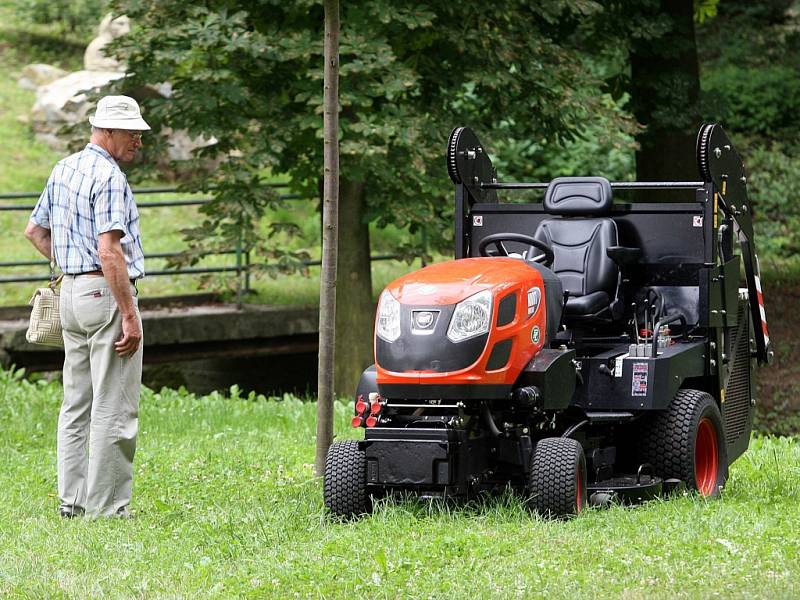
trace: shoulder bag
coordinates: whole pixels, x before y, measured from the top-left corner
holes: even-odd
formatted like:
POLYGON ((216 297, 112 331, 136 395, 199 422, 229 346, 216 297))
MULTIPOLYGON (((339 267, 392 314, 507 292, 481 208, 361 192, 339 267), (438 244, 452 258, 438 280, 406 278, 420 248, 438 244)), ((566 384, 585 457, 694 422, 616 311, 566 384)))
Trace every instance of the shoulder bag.
POLYGON ((60 295, 59 285, 63 275, 56 277, 55 266, 53 234, 51 223, 50 281, 47 287, 37 288, 29 303, 32 307, 28 329, 26 333, 26 340, 31 343, 51 347, 63 347, 63 338, 59 307, 60 295))

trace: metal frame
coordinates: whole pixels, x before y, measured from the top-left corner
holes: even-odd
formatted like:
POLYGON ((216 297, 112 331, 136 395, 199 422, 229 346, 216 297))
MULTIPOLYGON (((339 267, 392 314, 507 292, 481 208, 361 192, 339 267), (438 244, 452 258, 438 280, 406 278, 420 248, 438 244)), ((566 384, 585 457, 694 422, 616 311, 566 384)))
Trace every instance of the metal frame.
MULTIPOLYGON (((252 269, 250 252, 244 250, 238 241, 236 247, 226 251, 211 253, 215 255, 235 255, 235 264, 217 267, 192 267, 173 269, 149 270, 146 276, 185 275, 192 275, 214 273, 235 273, 238 280, 238 295, 250 292, 250 277, 252 269)), ((139 209, 148 209, 181 206, 201 206, 211 202, 211 198, 184 198, 146 202, 136 202, 139 209)), ((49 280, 49 273, 41 275, 0 276, 0 284, 23 283, 49 280)), ((49 262, 45 260, 29 260, 25 261, 0 261, 0 269, 4 268, 48 266, 49 262)), ((153 187, 133 190, 135 195, 162 194, 176 194, 182 191, 175 187, 153 187)), ((41 192, 14 192, 0 194, 0 201, 39 198, 41 192)), ((0 202, 0 212, 31 212, 35 205, 21 204, 4 205, 0 202)), ((308 196, 288 193, 277 196, 280 201, 311 200, 308 196)), ((145 259, 162 259, 180 256, 179 252, 145 254, 145 259)), ((400 257, 392 254, 370 256, 370 261, 395 260, 400 257)), ((288 189, 289 183, 268 183, 266 186, 276 189, 288 189)), ((307 260, 302 263, 305 267, 321 265, 321 260, 307 260)))

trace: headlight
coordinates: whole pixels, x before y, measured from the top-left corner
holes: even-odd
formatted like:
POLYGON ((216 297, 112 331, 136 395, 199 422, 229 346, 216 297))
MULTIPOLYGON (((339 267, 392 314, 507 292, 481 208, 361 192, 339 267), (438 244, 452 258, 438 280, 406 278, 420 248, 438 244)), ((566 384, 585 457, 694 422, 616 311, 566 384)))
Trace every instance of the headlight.
POLYGON ((448 328, 447 337, 454 342, 459 342, 487 333, 490 325, 492 308, 492 294, 488 290, 474 295, 460 302, 456 307, 448 328))
POLYGON ((394 342, 400 335, 400 303, 388 291, 384 291, 381 296, 379 302, 376 324, 376 334, 381 338, 388 342, 394 342))

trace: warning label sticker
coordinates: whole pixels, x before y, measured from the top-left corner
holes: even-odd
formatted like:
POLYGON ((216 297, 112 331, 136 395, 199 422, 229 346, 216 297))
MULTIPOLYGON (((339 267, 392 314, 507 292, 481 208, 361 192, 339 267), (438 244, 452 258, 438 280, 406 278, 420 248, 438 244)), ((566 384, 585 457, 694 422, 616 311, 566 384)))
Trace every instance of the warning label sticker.
POLYGON ((631 396, 647 396, 648 380, 648 363, 634 363, 633 367, 631 396))

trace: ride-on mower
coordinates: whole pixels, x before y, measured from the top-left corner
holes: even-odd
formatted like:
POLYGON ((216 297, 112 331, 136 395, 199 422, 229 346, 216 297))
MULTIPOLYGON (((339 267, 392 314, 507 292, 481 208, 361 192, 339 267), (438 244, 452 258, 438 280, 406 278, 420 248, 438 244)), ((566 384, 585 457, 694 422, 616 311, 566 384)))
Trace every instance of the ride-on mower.
POLYGON ((334 515, 349 517, 371 512, 373 498, 396 492, 443 497, 462 497, 510 487, 523 493, 533 508, 543 515, 565 516, 577 513, 591 503, 641 501, 681 488, 715 497, 725 485, 729 465, 748 448, 755 401, 751 368, 772 360, 743 163, 720 125, 701 127, 695 148, 702 181, 611 183, 602 177, 560 177, 548 183, 499 183, 484 146, 469 128, 455 128, 447 145, 447 168, 455 187, 455 260, 429 266, 391 282, 380 296, 375 324, 375 363, 363 373, 355 395, 354 427, 364 428, 364 439, 334 442, 326 457, 324 503, 334 515), (544 190, 542 203, 499 203, 498 191, 544 190), (613 202, 613 194, 637 189, 637 202, 613 202), (740 287, 740 260, 746 284, 740 287))

